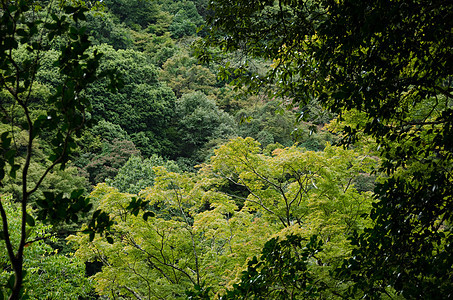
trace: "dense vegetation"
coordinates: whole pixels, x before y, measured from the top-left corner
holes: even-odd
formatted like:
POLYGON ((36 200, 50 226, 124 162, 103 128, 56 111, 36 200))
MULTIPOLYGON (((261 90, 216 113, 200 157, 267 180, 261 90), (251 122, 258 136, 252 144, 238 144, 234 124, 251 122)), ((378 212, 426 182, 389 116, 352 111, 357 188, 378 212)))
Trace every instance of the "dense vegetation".
POLYGON ((0 137, 0 214, 2 222, 0 233, 0 299, 212 299, 453 299, 452 174, 453 118, 452 51, 453 5, 446 1, 310 1, 142 0, 66 1, 0 0, 0 137))

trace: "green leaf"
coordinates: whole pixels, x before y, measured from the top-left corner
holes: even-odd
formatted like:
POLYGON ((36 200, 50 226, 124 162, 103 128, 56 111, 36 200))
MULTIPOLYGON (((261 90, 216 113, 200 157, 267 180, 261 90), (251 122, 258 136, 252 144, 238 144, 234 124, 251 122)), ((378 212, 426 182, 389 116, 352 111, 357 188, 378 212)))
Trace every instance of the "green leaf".
POLYGON ((84 192, 84 190, 83 189, 80 189, 72 191, 71 196, 70 198, 72 199, 76 199, 80 197, 84 192))
POLYGON ((92 216, 93 220, 99 218, 97 217, 101 214, 101 210, 97 209, 99 210, 96 210, 93 214, 93 218, 92 216))
POLYGON ((143 219, 146 221, 147 221, 149 217, 153 217, 156 215, 152 212, 148 211, 149 212, 145 212, 143 215, 143 219))
POLYGON ((20 168, 20 165, 14 165, 11 167, 10 174, 11 178, 15 179, 16 178, 16 174, 17 170, 21 169, 20 168))
POLYGON ((44 208, 48 208, 49 206, 47 201, 41 199, 37 199, 39 200, 36 200, 36 204, 40 207, 44 208))
POLYGON ((50 192, 43 192, 44 195, 46 200, 48 201, 46 202, 50 202, 53 201, 54 197, 54 193, 50 192))
POLYGON ((9 136, 8 138, 9 132, 4 132, 1 136, 2 143, 2 147, 3 149, 7 149, 9 148, 11 144, 11 140, 12 140, 9 136))
POLYGON ((86 198, 86 200, 85 205, 82 211, 82 212, 86 213, 88 212, 92 209, 93 205, 91 203, 90 204, 86 198))
POLYGON ((13 159, 16 153, 16 150, 12 149, 10 150, 5 153, 5 158, 10 162, 8 163, 13 164, 14 162, 14 160, 13 159))
POLYGON ((32 227, 35 226, 35 221, 33 217, 27 213, 26 214, 26 223, 30 226, 32 227))
POLYGON ((7 8, 8 12, 11 13, 12 13, 18 10, 18 7, 16 5, 10 4, 12 5, 8 5, 7 8))
POLYGON ((73 223, 77 223, 79 219, 78 218, 77 214, 73 214, 71 217, 71 219, 67 221, 71 221, 70 222, 66 222, 68 223, 72 222, 73 223))
POLYGON ((89 234, 89 240, 91 243, 94 239, 95 235, 94 231, 90 231, 89 234))

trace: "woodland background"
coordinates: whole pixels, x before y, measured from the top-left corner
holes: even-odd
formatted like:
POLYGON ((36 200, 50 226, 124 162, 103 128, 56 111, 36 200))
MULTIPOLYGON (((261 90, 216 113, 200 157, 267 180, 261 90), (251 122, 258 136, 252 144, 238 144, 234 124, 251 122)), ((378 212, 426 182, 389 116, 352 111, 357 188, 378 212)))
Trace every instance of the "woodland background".
POLYGON ((2 1, 2 75, 1 101, 2 171, 0 191, 2 211, 2 238, 17 254, 16 266, 8 247, 0 247, 0 298, 59 299, 332 299, 353 298, 388 299, 452 299, 451 210, 452 194, 452 57, 451 4, 440 1, 415 1, 411 7, 384 1, 372 5, 325 1, 253 2, 195 0, 107 0, 97 3, 72 4, 68 8, 58 1, 2 1), (385 29, 379 27, 377 15, 390 20, 385 29), (405 37, 399 49, 394 34, 405 37), (66 118, 73 107, 78 110, 73 119, 66 118))

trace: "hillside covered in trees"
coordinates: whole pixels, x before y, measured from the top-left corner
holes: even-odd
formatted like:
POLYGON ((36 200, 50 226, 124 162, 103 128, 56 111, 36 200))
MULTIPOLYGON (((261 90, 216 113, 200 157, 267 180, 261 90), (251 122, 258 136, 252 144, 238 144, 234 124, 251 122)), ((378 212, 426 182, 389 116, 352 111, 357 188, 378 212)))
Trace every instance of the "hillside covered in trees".
POLYGON ((360 1, 126 0, 76 1, 0 0, 0 217, 0 299, 453 299, 452 206, 453 105, 452 92, 453 5, 447 1, 360 1))

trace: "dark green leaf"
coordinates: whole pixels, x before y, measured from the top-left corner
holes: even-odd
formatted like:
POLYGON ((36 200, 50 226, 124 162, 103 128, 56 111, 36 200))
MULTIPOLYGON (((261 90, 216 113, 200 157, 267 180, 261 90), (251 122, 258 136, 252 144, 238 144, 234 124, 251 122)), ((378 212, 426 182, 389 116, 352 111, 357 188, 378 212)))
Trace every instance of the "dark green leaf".
POLYGON ((80 189, 78 190, 74 190, 71 194, 71 199, 76 199, 80 197, 84 192, 84 190, 80 189))
POLYGON ((95 234, 93 231, 90 231, 89 234, 89 241, 92 242, 94 240, 95 234))
POLYGON ((26 214, 26 223, 30 226, 32 227, 35 226, 35 221, 33 217, 27 213, 26 214))
POLYGON ((152 212, 148 211, 149 212, 145 212, 143 215, 143 219, 146 221, 147 221, 149 217, 153 217, 156 215, 152 212))

